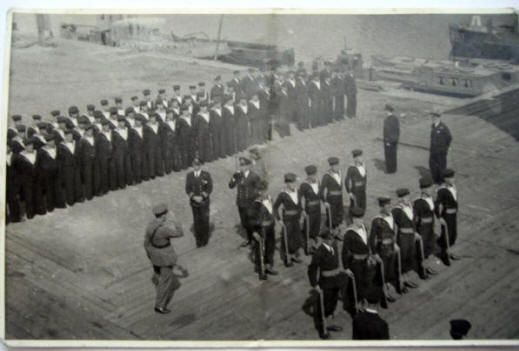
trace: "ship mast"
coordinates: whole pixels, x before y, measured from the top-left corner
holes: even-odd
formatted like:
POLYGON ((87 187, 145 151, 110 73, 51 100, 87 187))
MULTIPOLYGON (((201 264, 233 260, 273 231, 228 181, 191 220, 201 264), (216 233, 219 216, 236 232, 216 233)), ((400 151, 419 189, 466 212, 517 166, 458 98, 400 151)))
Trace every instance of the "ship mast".
POLYGON ((223 14, 220 16, 218 29, 217 36, 217 41, 214 56, 214 60, 217 60, 218 53, 221 37, 222 26, 223 20, 223 16, 224 16, 223 14))

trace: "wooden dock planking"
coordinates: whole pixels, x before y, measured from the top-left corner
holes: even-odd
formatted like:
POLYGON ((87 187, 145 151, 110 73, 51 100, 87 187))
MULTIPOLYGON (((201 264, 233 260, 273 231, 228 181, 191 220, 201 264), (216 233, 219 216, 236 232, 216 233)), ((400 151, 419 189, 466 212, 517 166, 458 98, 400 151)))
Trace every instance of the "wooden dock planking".
MULTIPOLYGON (((192 219, 183 188, 185 172, 168 176, 61 211, 7 228, 8 266, 27 275, 19 278, 8 277, 8 321, 14 326, 7 330, 9 338, 50 337, 35 323, 25 324, 23 316, 41 312, 25 305, 26 295, 14 296, 14 292, 34 285, 45 292, 43 306, 48 312, 48 326, 67 324, 55 338, 76 338, 88 336, 93 338, 158 339, 316 339, 317 335, 311 318, 300 309, 309 292, 305 264, 285 269, 277 252, 275 259, 280 275, 259 283, 245 249, 237 249, 241 240, 234 227, 239 221, 234 203, 235 191, 228 190, 227 182, 234 169, 234 159, 227 158, 208 165, 216 184, 211 213, 216 228, 209 246, 195 251, 193 238, 189 229, 192 219), (142 248, 143 228, 150 217, 148 208, 157 201, 166 201, 184 225, 186 237, 173 241, 181 262, 189 269, 190 276, 181 280, 183 286, 176 292, 171 304, 172 314, 163 316, 153 312, 154 289, 150 281, 152 270, 142 248), (73 304, 54 310, 51 301, 68 302, 74 295, 82 306, 92 305, 84 321, 68 321, 65 314, 73 316, 83 312, 73 304), (50 278, 57 271, 64 284, 60 286, 50 278), (35 265, 42 266, 29 275, 27 269, 35 265), (94 215, 97 221, 87 228, 80 227, 90 222, 94 215), (36 237, 32 223, 39 226, 36 237), (93 325, 94 320, 102 325, 102 329, 93 325), (74 223, 66 223, 71 215, 74 223)), ((473 322, 474 338, 518 337, 517 318, 511 305, 517 297, 517 256, 506 249, 514 249, 517 226, 517 207, 505 211, 519 199, 516 184, 519 177, 516 165, 508 161, 519 155, 518 144, 512 137, 488 122, 476 117, 447 115, 444 119, 455 139, 448 161, 457 168, 462 206, 460 210, 459 238, 455 250, 464 257, 447 269, 435 262, 440 274, 421 284, 420 288, 406 295, 381 313, 388 321, 394 338, 448 338, 448 319, 459 314, 473 322), (492 157, 496 140, 507 145, 506 158, 492 157), (484 302, 492 295, 501 296, 491 308, 484 302), (479 302, 484 308, 476 310, 471 300, 479 302), (488 320, 502 327, 485 326, 488 320), (482 159, 490 167, 481 167, 482 159), (487 131, 476 138, 482 128, 487 131)), ((360 120, 350 120, 302 133, 297 132, 290 138, 275 141, 264 151, 272 182, 269 191, 273 196, 282 186, 282 174, 290 170, 302 175, 305 164, 316 163, 321 173, 327 169, 326 158, 330 155, 340 156, 343 169, 351 162, 350 149, 363 147, 369 174, 367 224, 376 212, 376 196, 393 194, 395 187, 406 185, 417 195, 418 166, 428 167, 428 150, 405 146, 399 147, 399 173, 395 176, 387 175, 377 168, 374 159, 383 160, 383 144, 375 139, 381 135, 383 105, 388 98, 375 93, 360 91, 360 120)), ((402 122, 402 139, 427 147, 430 122, 416 117, 429 103, 414 103, 408 99, 395 99, 399 109, 414 116, 402 122)), ((334 334, 335 339, 350 339, 352 321, 339 304, 336 319, 344 328, 343 332, 334 334)))

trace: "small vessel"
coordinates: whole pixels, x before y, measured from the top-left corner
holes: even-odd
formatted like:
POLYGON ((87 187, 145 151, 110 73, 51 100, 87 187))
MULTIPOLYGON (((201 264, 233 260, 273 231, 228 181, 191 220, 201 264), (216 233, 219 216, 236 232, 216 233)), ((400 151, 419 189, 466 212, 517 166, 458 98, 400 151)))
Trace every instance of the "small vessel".
POLYGON ((245 42, 235 41, 226 41, 226 45, 230 52, 226 54, 217 56, 219 60, 225 62, 236 64, 260 67, 277 67, 283 65, 292 66, 295 61, 295 54, 293 48, 286 48, 275 45, 245 42))
POLYGON ((519 84, 519 67, 506 62, 481 59, 465 59, 456 61, 444 60, 430 60, 421 58, 373 56, 371 60, 372 65, 369 71, 370 80, 386 80, 400 82, 403 87, 417 91, 461 97, 474 97, 488 92, 502 89, 515 84, 519 84))
POLYGON ((518 24, 510 25, 494 26, 489 18, 484 26, 480 16, 473 16, 470 25, 454 24, 449 24, 449 34, 451 45, 451 57, 461 57, 480 58, 504 60, 509 60, 515 63, 519 64, 519 39, 518 24))

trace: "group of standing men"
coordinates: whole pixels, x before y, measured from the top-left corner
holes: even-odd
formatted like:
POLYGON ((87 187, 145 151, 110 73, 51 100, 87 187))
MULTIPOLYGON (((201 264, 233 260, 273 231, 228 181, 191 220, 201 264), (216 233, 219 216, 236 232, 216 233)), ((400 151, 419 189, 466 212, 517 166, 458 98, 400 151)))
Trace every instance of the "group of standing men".
POLYGON ((214 77, 214 84, 208 92, 203 81, 189 87, 189 93, 182 95, 180 85, 174 85, 172 95, 167 97, 165 89, 159 89, 156 97, 152 97, 149 89, 142 90, 142 96, 131 96, 131 105, 124 108, 122 98, 116 97, 112 106, 107 99, 101 100, 99 109, 90 103, 83 114, 76 106, 69 107, 67 115, 57 110, 52 111, 50 121, 44 121, 41 115, 33 115, 30 127, 24 126, 22 115, 12 115, 13 124, 8 131, 7 178, 7 222, 18 222, 24 218, 23 211, 27 219, 98 196, 190 167, 196 157, 203 164, 241 152, 251 145, 262 144, 272 139, 272 133, 275 129, 281 137, 290 135, 290 124, 294 124, 301 130, 316 127, 344 118, 345 95, 348 101, 347 116, 354 117, 356 113, 356 92, 355 81, 351 73, 331 69, 331 64, 327 62, 323 70, 307 74, 303 64, 299 64, 297 70, 283 73, 277 71, 265 72, 250 68, 243 78, 240 71, 235 71, 231 80, 224 86, 221 76, 214 77))

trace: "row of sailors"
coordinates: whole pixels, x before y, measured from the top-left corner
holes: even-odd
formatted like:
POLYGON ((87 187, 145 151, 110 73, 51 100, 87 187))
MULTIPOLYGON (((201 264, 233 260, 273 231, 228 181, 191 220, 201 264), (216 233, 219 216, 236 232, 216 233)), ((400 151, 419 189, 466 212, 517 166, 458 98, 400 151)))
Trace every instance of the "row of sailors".
MULTIPOLYGON (((448 250, 455 244, 457 237, 457 222, 458 200, 453 170, 448 169, 443 173, 444 183, 434 191, 432 177, 423 177, 419 180, 420 196, 413 201, 408 188, 400 188, 395 191, 399 201, 393 206, 389 197, 378 198, 380 211, 372 220, 370 230, 364 223, 365 204, 350 200, 355 196, 350 187, 346 186, 350 201, 348 224, 346 228, 334 225, 330 217, 324 219, 327 230, 322 230, 320 213, 334 210, 327 198, 326 190, 327 177, 335 181, 337 158, 330 158, 329 163, 332 168, 324 174, 320 183, 317 176, 317 168, 313 165, 305 167, 307 178, 297 186, 295 174, 289 173, 284 176, 286 186, 273 202, 268 195, 268 182, 259 180, 257 184, 257 196, 250 206, 249 217, 253 238, 262 245, 255 245, 256 269, 262 279, 267 279, 267 274, 278 274, 273 268, 275 244, 275 221, 281 224, 281 250, 287 266, 300 262, 299 251, 304 247, 312 257, 312 261, 307 269, 311 286, 319 288, 324 297, 324 317, 333 317, 340 290, 344 299, 344 310, 354 314, 358 303, 367 297, 368 291, 379 290, 378 301, 387 309, 387 302, 395 302, 395 296, 392 291, 402 294, 418 286, 411 278, 410 273, 415 272, 424 280, 437 272, 431 267, 429 258, 437 254, 446 265, 450 265, 450 259, 458 259, 448 250), (439 236, 435 232, 435 221, 440 221, 441 231, 439 236), (263 263, 265 270, 259 269, 263 263), (347 281, 355 280, 355 285, 347 281)), ((351 174, 358 171, 362 163, 357 155, 356 164, 349 167, 345 181, 337 180, 338 190, 346 183, 352 183, 351 174)), ((322 338, 329 338, 328 330, 322 328, 325 323, 316 318, 316 326, 322 338)), ((365 194, 365 177, 362 186, 365 194)), ((321 313, 319 305, 315 312, 321 313)))

